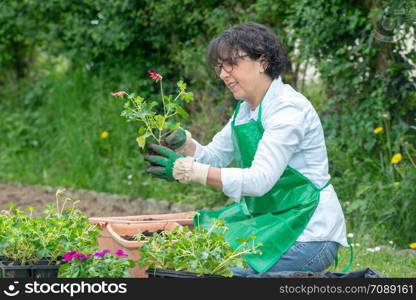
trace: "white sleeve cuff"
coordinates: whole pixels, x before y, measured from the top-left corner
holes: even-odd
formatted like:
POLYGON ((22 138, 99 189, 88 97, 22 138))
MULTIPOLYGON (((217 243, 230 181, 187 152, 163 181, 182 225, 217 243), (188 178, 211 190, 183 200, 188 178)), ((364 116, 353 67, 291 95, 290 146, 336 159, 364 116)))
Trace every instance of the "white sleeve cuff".
POLYGON ((202 149, 202 145, 197 141, 194 139, 191 140, 195 143, 196 146, 194 156, 193 156, 196 161, 199 162, 200 162, 201 157, 203 153, 202 149))
POLYGON ((221 179, 223 187, 223 191, 228 197, 233 198, 236 202, 240 202, 241 198, 242 190, 243 174, 243 170, 238 168, 222 168, 221 171, 221 179))

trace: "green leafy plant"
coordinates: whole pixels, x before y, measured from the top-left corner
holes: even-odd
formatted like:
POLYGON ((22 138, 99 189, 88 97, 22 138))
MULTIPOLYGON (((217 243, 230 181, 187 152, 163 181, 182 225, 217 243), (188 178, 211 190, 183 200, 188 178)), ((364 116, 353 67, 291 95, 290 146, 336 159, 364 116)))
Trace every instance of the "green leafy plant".
POLYGON ((96 238, 99 234, 99 227, 89 222, 88 218, 79 210, 74 207, 79 202, 68 198, 63 198, 65 191, 59 189, 56 195, 56 204, 50 204, 45 206, 42 217, 32 217, 32 213, 36 208, 32 206, 27 207, 28 213, 24 211, 12 204, 8 204, 8 210, 1 211, 0 216, 0 256, 16 263, 24 264, 31 263, 37 263, 42 259, 46 259, 50 264, 57 262, 62 254, 69 251, 75 247, 79 249, 91 250, 96 249, 96 238), (70 204, 70 207, 64 207, 70 204))
POLYGON ((198 226, 192 232, 186 227, 174 229, 172 232, 163 232, 159 234, 155 234, 151 237, 144 237, 140 235, 135 238, 148 241, 141 248, 141 259, 138 263, 140 267, 158 268, 192 272, 198 274, 215 274, 230 277, 233 275, 229 268, 237 267, 241 268, 248 267, 242 256, 250 254, 262 254, 258 249, 262 244, 260 243, 255 244, 255 236, 239 239, 240 245, 237 249, 233 249, 224 238, 224 232, 229 229, 224 225, 224 220, 214 220, 213 225, 208 229, 198 226))
POLYGON ((171 121, 173 116, 178 115, 184 118, 188 118, 188 114, 182 107, 179 102, 179 100, 183 100, 185 102, 189 102, 193 100, 193 94, 186 91, 187 85, 182 81, 177 81, 177 87, 179 88, 178 93, 174 98, 172 95, 166 96, 164 94, 162 81, 163 77, 159 74, 149 70, 148 72, 152 78, 160 83, 161 102, 153 101, 146 101, 142 96, 137 96, 133 93, 129 94, 123 91, 115 93, 111 93, 112 96, 117 97, 127 96, 127 100, 124 105, 124 111, 120 114, 129 121, 137 121, 142 124, 138 131, 139 135, 136 140, 140 148, 144 148, 146 143, 146 139, 151 137, 159 144, 161 144, 164 134, 166 134, 166 129, 174 130, 180 127, 180 123, 171 121), (158 113, 155 109, 162 103, 162 112, 158 113))
POLYGON ((64 258, 67 263, 60 266, 58 277, 61 278, 126 278, 131 277, 127 269, 135 266, 134 261, 127 259, 128 255, 120 249, 114 253, 109 250, 105 250, 101 252, 97 252, 93 254, 85 254, 73 251, 64 254, 64 258))

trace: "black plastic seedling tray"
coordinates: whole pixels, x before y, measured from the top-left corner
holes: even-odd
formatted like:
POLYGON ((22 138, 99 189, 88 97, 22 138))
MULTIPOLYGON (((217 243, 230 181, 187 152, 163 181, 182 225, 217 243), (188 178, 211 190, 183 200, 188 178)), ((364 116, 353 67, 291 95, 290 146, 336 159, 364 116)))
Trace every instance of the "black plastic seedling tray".
POLYGON ((150 269, 146 270, 146 272, 149 276, 149 278, 226 278, 223 276, 218 275, 202 274, 202 275, 194 273, 181 271, 177 271, 164 269, 150 269))
POLYGON ((3 278, 31 278, 32 274, 32 269, 30 265, 26 265, 12 264, 12 262, 3 260, 1 261, 0 262, 0 277, 3 278))
POLYGON ((57 278, 60 264, 48 264, 48 259, 40 260, 38 264, 31 264, 21 265, 20 262, 13 261, 0 257, 0 278, 57 278))
POLYGON ((41 260, 38 264, 34 265, 32 265, 32 277, 35 278, 57 278, 60 265, 52 264, 48 264, 48 260, 41 260))

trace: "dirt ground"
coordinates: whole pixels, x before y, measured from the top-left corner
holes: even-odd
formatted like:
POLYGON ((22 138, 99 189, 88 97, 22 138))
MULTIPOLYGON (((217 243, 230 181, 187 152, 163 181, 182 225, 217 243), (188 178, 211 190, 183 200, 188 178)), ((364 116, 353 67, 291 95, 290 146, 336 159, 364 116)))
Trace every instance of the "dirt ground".
MULTIPOLYGON (((68 190, 65 196, 75 200, 80 200, 77 207, 85 213, 88 217, 103 216, 120 216, 163 213, 174 212, 191 211, 197 209, 192 205, 186 205, 178 203, 171 203, 167 201, 151 199, 132 198, 128 196, 109 194, 86 190, 68 190)), ((12 183, 0 182, 0 210, 6 209, 7 203, 13 203, 17 206, 23 209, 30 205, 37 207, 33 215, 40 215, 44 205, 57 202, 55 195, 58 188, 48 187, 32 186, 12 183)))

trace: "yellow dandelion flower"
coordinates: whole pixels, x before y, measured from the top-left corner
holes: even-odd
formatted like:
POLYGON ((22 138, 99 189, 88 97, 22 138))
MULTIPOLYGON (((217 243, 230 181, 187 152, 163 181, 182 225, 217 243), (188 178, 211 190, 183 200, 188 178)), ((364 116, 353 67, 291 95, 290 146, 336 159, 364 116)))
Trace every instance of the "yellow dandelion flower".
POLYGON ((109 134, 109 132, 108 131, 104 131, 100 134, 100 138, 103 139, 104 139, 108 138, 109 134))
POLYGON ((396 164, 400 162, 402 159, 402 155, 399 153, 396 154, 392 157, 391 162, 392 164, 396 164))
POLYGON ((414 242, 410 244, 409 247, 412 249, 416 249, 416 242, 414 242))
POLYGON ((401 185, 400 184, 400 182, 394 182, 393 184, 397 186, 401 185))
POLYGON ((381 133, 383 131, 383 127, 378 127, 374 129, 374 133, 377 134, 381 133))

